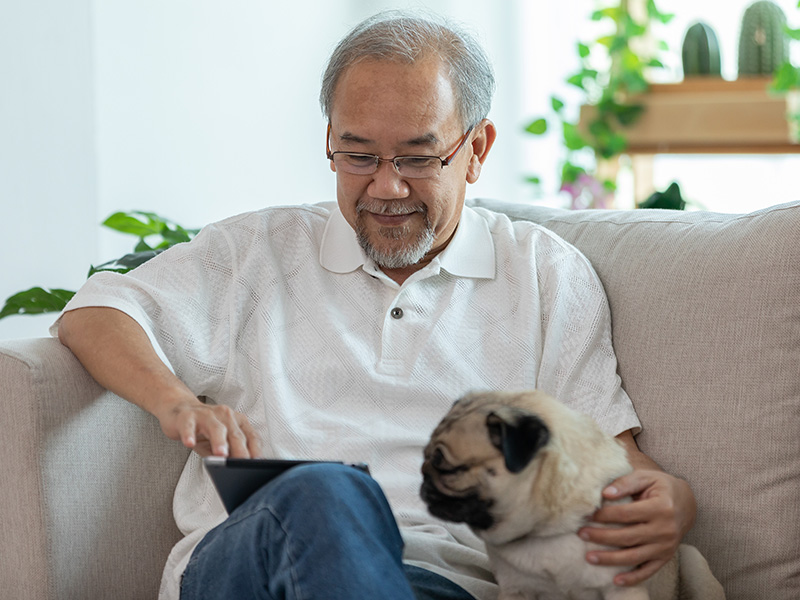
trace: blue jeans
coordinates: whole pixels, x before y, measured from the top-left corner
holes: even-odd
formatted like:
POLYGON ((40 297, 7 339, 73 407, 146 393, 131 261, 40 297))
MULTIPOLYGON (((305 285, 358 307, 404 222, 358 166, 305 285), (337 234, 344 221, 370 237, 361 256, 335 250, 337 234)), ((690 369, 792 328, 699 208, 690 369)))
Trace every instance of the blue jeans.
POLYGON ((383 600, 475 600, 472 596, 451 581, 432 572, 402 563, 403 540, 382 490, 372 478, 355 468, 332 464, 312 464, 293 468, 263 487, 243 504, 222 524, 207 534, 194 551, 185 571, 181 586, 181 600, 209 599, 334 600, 378 599, 383 600))

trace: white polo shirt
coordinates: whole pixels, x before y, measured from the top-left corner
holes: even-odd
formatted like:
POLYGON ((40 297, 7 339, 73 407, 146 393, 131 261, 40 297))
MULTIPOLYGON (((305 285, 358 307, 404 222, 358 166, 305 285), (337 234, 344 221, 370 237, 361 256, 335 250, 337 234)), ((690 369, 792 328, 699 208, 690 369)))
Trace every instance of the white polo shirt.
MULTIPOLYGON (((385 275, 360 249, 354 233, 334 204, 266 208, 205 227, 191 243, 178 245, 125 276, 108 273, 93 276, 66 307, 111 306, 129 314, 144 328, 162 359, 197 394, 246 414, 259 433, 265 456, 366 461, 390 502, 406 542, 405 561, 444 574, 481 599, 497 597, 482 543, 463 525, 447 524, 430 516, 418 496, 422 451, 433 429, 457 397, 474 390, 540 388, 593 417, 612 435, 640 426, 631 404, 620 384, 610 337, 610 318, 604 291, 590 264, 577 250, 542 227, 479 209, 464 208, 459 227, 447 248, 401 286, 385 275)), ((160 599, 178 599, 180 577, 196 543, 226 515, 197 455, 191 454, 173 498, 176 523, 186 537, 174 547, 165 568, 160 599)))

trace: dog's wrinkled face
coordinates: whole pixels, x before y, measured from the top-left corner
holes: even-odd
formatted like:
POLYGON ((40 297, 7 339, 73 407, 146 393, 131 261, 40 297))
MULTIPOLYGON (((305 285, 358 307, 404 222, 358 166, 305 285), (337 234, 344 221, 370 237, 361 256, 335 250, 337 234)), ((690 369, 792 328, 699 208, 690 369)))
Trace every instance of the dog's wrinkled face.
POLYGON ((433 432, 424 453, 422 497, 433 515, 446 520, 466 523, 488 544, 502 544, 526 534, 551 535, 577 530, 601 504, 603 488, 616 478, 631 471, 625 450, 614 438, 603 432, 593 419, 569 408, 543 392, 534 390, 519 392, 491 392, 469 395, 456 402, 433 432))
POLYGON ((549 429, 539 417, 518 407, 498 402, 496 397, 471 396, 457 401, 434 431, 424 453, 422 497, 433 515, 448 521, 464 522, 476 530, 486 530, 492 527, 503 512, 501 499, 509 485, 509 479, 526 468, 549 439, 549 429))

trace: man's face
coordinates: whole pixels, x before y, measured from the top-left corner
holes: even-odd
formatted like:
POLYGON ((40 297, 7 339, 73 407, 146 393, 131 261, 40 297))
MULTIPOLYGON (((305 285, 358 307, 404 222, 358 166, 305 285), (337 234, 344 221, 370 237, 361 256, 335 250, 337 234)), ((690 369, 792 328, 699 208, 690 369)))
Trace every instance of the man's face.
MULTIPOLYGON (((453 152, 464 134, 458 115, 452 86, 439 60, 432 58, 413 65, 373 61, 361 62, 345 71, 336 87, 331 115, 330 150, 373 154, 385 159, 406 155, 427 155, 445 157, 453 152)), ((422 179, 402 178, 391 162, 382 162, 373 175, 358 175, 337 171, 337 196, 340 209, 348 223, 353 227, 368 255, 386 270, 400 269, 420 263, 425 264, 438 252, 444 248, 457 227, 462 209, 467 181, 476 180, 480 165, 471 146, 472 133, 451 164, 443 168, 434 177, 422 179)))

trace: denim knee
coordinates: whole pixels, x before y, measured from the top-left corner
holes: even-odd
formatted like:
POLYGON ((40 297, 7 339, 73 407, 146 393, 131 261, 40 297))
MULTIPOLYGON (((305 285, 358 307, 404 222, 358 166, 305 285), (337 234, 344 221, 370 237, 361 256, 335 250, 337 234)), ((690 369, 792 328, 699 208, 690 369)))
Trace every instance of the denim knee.
POLYGON ((286 516, 290 514, 299 515, 317 515, 325 513, 344 519, 349 514, 353 516, 370 514, 373 519, 395 522, 390 507, 379 485, 371 476, 360 469, 351 466, 335 463, 310 463, 292 468, 259 490, 232 514, 232 518, 236 518, 240 512, 247 513, 268 506, 276 513, 286 516))

